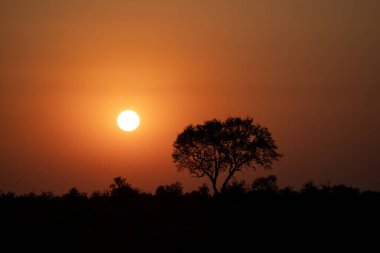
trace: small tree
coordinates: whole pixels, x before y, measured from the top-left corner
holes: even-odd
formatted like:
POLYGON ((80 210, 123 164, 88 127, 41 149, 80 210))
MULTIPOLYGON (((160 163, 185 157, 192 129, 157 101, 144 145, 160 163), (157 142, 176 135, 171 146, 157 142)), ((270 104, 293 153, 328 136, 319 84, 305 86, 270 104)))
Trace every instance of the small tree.
POLYGON ((111 196, 116 197, 127 197, 136 196, 141 192, 137 189, 133 188, 131 184, 129 183, 127 183, 126 179, 122 177, 116 177, 113 182, 110 186, 111 192, 111 196))
POLYGON ((183 132, 179 134, 173 145, 174 149, 172 157, 179 171, 188 170, 192 176, 200 178, 206 176, 210 179, 215 195, 226 191, 229 181, 234 177, 235 173, 249 168, 256 169, 257 165, 269 170, 272 166, 273 161, 277 160, 282 156, 277 151, 277 146, 268 129, 257 124, 254 124, 252 118, 229 118, 223 122, 215 119, 207 122, 201 125, 190 125, 185 128, 183 132), (220 188, 218 185, 218 179, 223 172, 226 175, 220 188))

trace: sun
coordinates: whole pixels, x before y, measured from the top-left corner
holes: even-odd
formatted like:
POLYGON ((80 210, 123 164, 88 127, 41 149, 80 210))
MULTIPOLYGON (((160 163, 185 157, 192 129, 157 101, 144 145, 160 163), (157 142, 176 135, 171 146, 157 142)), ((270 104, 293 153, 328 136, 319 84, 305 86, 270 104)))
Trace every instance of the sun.
POLYGON ((138 127, 140 123, 140 119, 137 113, 131 110, 126 110, 122 112, 121 112, 118 117, 117 119, 117 123, 120 129, 121 129, 124 131, 130 132, 133 131, 138 128, 138 127))

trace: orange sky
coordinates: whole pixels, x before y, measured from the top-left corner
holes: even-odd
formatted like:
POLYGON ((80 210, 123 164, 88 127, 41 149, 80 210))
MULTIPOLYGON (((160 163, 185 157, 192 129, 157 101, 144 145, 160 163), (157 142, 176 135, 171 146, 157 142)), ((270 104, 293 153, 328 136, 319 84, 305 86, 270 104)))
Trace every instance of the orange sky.
POLYGON ((20 193, 41 190, 63 193, 73 186, 88 192, 106 189, 115 176, 124 176, 134 186, 151 192, 159 185, 181 180, 189 191, 202 182, 177 172, 171 161, 172 144, 179 132, 189 123, 199 123, 212 118, 224 119, 229 116, 252 116, 259 123, 269 128, 285 156, 270 172, 245 173, 244 178, 249 184, 256 177, 272 173, 277 175, 281 186, 290 185, 299 186, 306 181, 342 183, 368 189, 380 189, 380 163, 377 157, 380 149, 380 33, 380 1, 356 1, 350 0, 322 1, 128 1, 34 1, 2 0, 0 7, 0 190, 20 193), (116 124, 117 114, 128 107, 140 113, 141 125, 136 132, 126 133, 119 130, 116 124))

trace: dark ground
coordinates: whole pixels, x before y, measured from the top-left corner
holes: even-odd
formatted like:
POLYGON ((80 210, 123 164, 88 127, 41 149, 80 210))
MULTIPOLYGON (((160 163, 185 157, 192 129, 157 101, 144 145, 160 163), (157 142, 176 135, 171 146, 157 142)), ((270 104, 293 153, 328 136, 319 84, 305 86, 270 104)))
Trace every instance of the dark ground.
POLYGON ((366 253, 371 248, 377 252, 380 239, 379 214, 380 194, 376 193, 332 196, 334 195, 293 194, 285 195, 263 193, 217 198, 208 198, 190 195, 161 197, 145 195, 131 197, 67 198, 57 197, 50 199, 34 197, 9 197, 3 196, 0 200, 1 247, 10 249, 2 252, 18 252, 24 249, 54 252, 184 252, 249 252, 272 251, 276 249, 309 251, 318 250, 324 251, 349 249, 366 253))

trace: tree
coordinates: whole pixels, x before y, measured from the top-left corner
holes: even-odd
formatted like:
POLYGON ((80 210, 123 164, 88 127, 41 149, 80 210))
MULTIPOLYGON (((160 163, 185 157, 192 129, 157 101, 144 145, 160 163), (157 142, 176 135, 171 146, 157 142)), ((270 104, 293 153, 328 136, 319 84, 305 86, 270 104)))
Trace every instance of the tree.
POLYGON ((172 158, 179 171, 188 170, 191 175, 198 178, 206 176, 210 179, 215 195, 226 191, 229 181, 234 177, 235 173, 250 168, 255 170, 258 166, 268 169, 272 168, 272 163, 277 160, 282 156, 277 150, 277 146, 268 129, 257 124, 254 124, 252 118, 229 118, 225 121, 215 120, 207 121, 200 125, 190 125, 185 128, 183 132, 178 135, 173 145, 173 149, 172 158), (224 177, 220 188, 218 186, 218 180, 224 173, 224 177))
POLYGON ((116 197, 126 197, 137 196, 140 192, 140 190, 138 189, 133 188, 131 184, 127 183, 126 179, 122 177, 116 177, 115 179, 114 177, 114 181, 110 186, 111 192, 111 196, 116 197))

